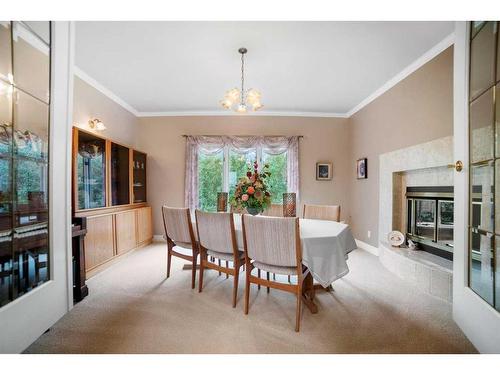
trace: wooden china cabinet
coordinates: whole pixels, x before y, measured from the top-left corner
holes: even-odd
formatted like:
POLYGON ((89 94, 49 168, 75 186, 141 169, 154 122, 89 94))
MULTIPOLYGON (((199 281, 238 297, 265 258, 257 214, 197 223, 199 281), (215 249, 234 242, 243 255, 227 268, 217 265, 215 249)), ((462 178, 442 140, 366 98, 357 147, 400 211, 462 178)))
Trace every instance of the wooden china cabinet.
POLYGON ((147 155, 130 147, 81 129, 73 127, 73 169, 72 182, 73 216, 77 218, 86 217, 87 233, 84 240, 85 254, 85 268, 87 278, 99 272, 116 259, 132 250, 152 242, 152 225, 151 208, 147 203, 146 191, 147 155))

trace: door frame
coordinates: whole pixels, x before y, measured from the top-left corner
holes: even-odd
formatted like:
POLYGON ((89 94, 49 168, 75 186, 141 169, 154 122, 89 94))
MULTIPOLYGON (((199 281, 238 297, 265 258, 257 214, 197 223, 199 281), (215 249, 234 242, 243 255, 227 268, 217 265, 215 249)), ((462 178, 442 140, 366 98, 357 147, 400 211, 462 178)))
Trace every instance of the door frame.
POLYGON ((50 280, 8 304, 0 308, 0 353, 19 353, 25 349, 72 308, 72 264, 71 241, 71 130, 73 86, 74 22, 51 22, 51 86, 49 156, 49 208, 50 280))
POLYGON ((469 196, 469 130, 468 116, 469 69, 469 43, 470 23, 465 21, 455 22, 454 67, 454 159, 463 161, 463 172, 455 172, 454 181, 455 203, 454 210, 455 216, 454 243, 453 282, 453 318, 468 338, 481 353, 500 353, 500 313, 476 294, 468 285, 468 224, 469 210, 468 206, 469 196))

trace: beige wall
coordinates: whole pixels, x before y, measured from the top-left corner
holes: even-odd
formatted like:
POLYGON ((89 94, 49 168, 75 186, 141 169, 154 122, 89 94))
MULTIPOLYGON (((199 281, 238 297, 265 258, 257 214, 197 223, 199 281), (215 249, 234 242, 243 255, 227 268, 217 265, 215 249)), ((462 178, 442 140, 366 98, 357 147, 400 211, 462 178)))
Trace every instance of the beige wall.
POLYGON ((350 221, 355 237, 374 246, 378 246, 379 154, 418 144, 453 134, 453 49, 451 47, 372 102, 349 119, 352 143, 349 180, 351 197, 349 203, 351 215, 350 221), (363 157, 368 157, 368 180, 356 180, 355 161, 363 157), (371 239, 367 235, 367 231, 371 231, 371 239))
POLYGON ((164 204, 183 207, 184 201, 185 141, 181 134, 280 135, 304 135, 300 142, 301 198, 303 202, 326 204, 340 204, 342 208, 342 218, 351 224, 355 237, 374 246, 378 246, 378 234, 379 154, 425 142, 452 134, 452 48, 449 48, 361 110, 349 119, 333 118, 227 116, 211 117, 164 117, 138 118, 75 76, 74 103, 74 122, 85 129, 90 118, 99 117, 108 128, 102 135, 130 145, 148 153, 148 200, 153 208, 155 234, 161 234, 163 230, 159 208, 164 204), (315 164, 319 161, 333 161, 333 181, 315 181, 315 164), (355 161, 363 157, 368 157, 368 180, 356 180, 355 161), (371 238, 367 238, 367 231, 371 231, 371 238))
POLYGON ((137 117, 109 98, 76 76, 74 77, 73 120, 74 125, 89 131, 88 124, 89 119, 98 118, 104 123, 107 129, 97 133, 103 136, 124 144, 135 147, 138 120, 137 117))
POLYGON ((184 205, 185 145, 183 134, 200 135, 301 135, 305 136, 300 141, 300 156, 299 165, 301 176, 300 187, 302 201, 323 204, 341 204, 343 208, 342 216, 346 218, 349 214, 348 204, 349 198, 349 174, 350 168, 348 151, 350 139, 347 119, 325 118, 286 117, 222 116, 218 117, 163 117, 141 118, 137 146, 148 153, 148 200, 153 209, 155 234, 162 234, 164 229, 159 208, 164 204, 180 207, 184 205), (329 181, 315 181, 315 164, 320 161, 333 161, 333 179, 329 181))

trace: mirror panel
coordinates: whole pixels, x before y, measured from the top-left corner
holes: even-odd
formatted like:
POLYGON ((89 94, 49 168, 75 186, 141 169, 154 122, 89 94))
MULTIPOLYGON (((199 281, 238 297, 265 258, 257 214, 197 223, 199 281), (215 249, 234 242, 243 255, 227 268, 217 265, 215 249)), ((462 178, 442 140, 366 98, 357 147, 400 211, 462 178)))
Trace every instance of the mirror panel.
POLYGON ((487 302, 493 305, 493 285, 494 287, 492 262, 493 236, 480 232, 471 228, 470 237, 471 244, 470 245, 471 250, 470 257, 470 287, 487 302))
POLYGON ((495 240, 496 244, 495 263, 496 261, 495 268, 495 300, 496 302, 495 307, 499 312, 500 310, 500 236, 496 236, 495 240))
POLYGON ((13 37, 13 60, 14 82, 17 87, 46 103, 49 103, 50 77, 50 48, 45 42, 21 22, 14 22, 13 37))
POLYGON ((11 25, 10 21, 0 21, 0 78, 9 83, 9 78, 12 73, 12 66, 11 53, 12 49, 11 42, 11 25))
POLYGON ((48 21, 23 21, 22 23, 25 25, 35 34, 47 44, 50 44, 50 22, 48 21))
POLYGON ((497 158, 500 157, 500 100, 498 100, 500 93, 500 85, 497 85, 495 89, 495 121, 495 155, 497 158))
POLYGON ((471 174, 470 178, 471 182, 471 206, 470 210, 471 214, 471 226, 484 231, 493 232, 494 215, 493 208, 493 193, 494 183, 493 179, 494 175, 494 170, 493 163, 491 162, 486 164, 474 166, 471 167, 471 174))
POLYGON ((496 25, 496 22, 486 22, 486 23, 473 38, 471 42, 470 57, 470 100, 474 100, 478 96, 494 84, 495 66, 496 25))
POLYGON ((486 21, 472 21, 471 24, 471 38, 474 38, 475 36, 481 29, 486 23, 486 21))
POLYGON ((11 155, 12 139, 12 100, 13 86, 2 81, 0 81, 0 156, 8 157, 11 155))
POLYGON ((494 115, 494 90, 493 88, 484 93, 470 104, 470 158, 472 163, 493 159, 494 137, 493 129, 494 115))
POLYGON ((21 91, 16 89, 14 92, 14 151, 15 155, 20 156, 47 160, 48 156, 49 109, 49 106, 46 104, 21 91))

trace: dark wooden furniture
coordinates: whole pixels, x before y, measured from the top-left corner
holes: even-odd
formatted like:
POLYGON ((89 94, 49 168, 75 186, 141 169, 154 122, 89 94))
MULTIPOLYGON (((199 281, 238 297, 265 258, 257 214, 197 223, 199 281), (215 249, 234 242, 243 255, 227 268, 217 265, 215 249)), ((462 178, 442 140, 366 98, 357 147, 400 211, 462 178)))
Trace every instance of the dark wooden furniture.
POLYGON ((78 302, 87 296, 89 292, 86 283, 85 253, 84 238, 87 232, 86 218, 73 218, 72 229, 72 247, 73 269, 73 298, 74 302, 78 302))

